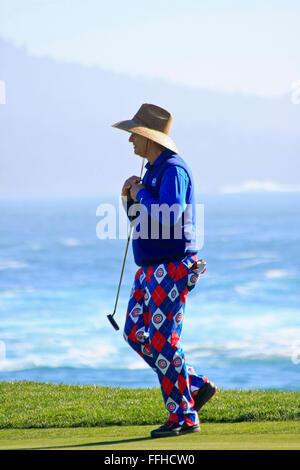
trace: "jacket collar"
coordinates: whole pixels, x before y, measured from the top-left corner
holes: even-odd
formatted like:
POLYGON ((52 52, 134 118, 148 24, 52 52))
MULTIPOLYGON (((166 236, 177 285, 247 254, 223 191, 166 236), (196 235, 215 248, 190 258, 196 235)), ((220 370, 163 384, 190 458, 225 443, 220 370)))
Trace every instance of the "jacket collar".
POLYGON ((167 149, 160 154, 152 164, 151 165, 149 161, 145 166, 148 169, 152 167, 160 165, 162 163, 168 158, 175 153, 171 150, 167 149))

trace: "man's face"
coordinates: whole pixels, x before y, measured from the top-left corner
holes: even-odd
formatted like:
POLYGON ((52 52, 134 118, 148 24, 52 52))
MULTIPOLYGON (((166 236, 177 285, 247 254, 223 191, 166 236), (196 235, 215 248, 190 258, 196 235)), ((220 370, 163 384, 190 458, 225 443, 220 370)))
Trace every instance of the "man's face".
POLYGON ((135 154, 140 155, 138 156, 144 157, 146 156, 146 152, 148 139, 138 134, 133 133, 130 135, 129 142, 133 142, 134 150, 135 154))

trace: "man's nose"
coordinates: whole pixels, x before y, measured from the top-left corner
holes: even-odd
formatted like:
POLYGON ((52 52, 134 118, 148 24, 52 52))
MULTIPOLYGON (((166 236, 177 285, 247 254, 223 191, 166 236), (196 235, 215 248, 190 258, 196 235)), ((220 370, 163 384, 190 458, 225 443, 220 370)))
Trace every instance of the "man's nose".
POLYGON ((134 136, 132 133, 129 138, 129 142, 134 142, 134 136))

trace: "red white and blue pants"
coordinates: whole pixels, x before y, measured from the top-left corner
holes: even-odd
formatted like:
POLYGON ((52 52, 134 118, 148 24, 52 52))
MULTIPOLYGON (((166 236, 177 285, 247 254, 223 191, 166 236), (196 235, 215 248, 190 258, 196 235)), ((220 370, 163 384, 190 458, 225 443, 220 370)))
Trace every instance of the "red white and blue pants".
POLYGON ((129 300, 124 330, 124 338, 129 344, 148 364, 157 373, 165 405, 170 414, 169 420, 182 424, 193 425, 198 422, 198 415, 194 407, 193 397, 207 379, 201 375, 197 375, 193 368, 186 364, 185 356, 179 341, 181 333, 186 299, 188 292, 193 289, 200 276, 204 272, 205 268, 200 272, 193 271, 197 259, 193 254, 180 261, 152 266, 142 267, 136 272, 134 283, 129 300))

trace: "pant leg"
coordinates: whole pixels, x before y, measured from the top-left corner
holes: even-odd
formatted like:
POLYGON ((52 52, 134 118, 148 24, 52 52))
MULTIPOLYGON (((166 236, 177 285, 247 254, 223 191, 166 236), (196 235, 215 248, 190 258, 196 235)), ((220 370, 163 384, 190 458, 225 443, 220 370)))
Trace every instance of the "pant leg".
MULTIPOLYGON (((125 324, 124 329, 124 338, 128 343, 147 363, 157 374, 158 370, 154 360, 149 335, 149 327, 151 323, 151 314, 149 304, 151 297, 150 291, 152 287, 147 287, 148 283, 154 284, 151 280, 154 271, 152 266, 145 268, 140 268, 136 273, 128 304, 125 324)), ((183 374, 188 376, 188 385, 193 396, 205 382, 207 378, 197 374, 191 366, 187 365, 184 368, 183 374)), ((176 334, 180 336, 185 305, 185 299, 187 292, 185 288, 181 296, 180 305, 180 313, 176 315, 175 324, 177 323, 177 332, 176 334)), ((184 355, 180 346, 178 346, 177 356, 174 363, 179 371, 181 362, 184 355)), ((188 290, 192 289, 196 281, 196 279, 189 274, 188 279, 188 290)), ((170 266, 172 276, 175 277, 176 265, 170 266)), ((185 271, 181 269, 177 275, 178 280, 185 271)), ((154 324, 156 324, 160 317, 156 315, 154 324)), ((169 405, 170 413, 173 405, 169 405)), ((162 268, 167 270, 167 267, 162 268)), ((157 311, 155 306, 154 311, 157 311)))
POLYGON ((170 420, 191 425, 198 422, 198 413, 193 409, 194 403, 190 388, 190 380, 183 350, 179 342, 181 331, 186 298, 188 291, 188 281, 189 269, 181 262, 166 265, 162 264, 152 268, 152 274, 148 278, 146 286, 150 296, 149 304, 151 316, 151 321, 149 327, 149 337, 154 361, 158 376, 165 405, 170 414, 170 420))
POLYGON ((207 377, 200 374, 197 374, 193 367, 191 365, 187 364, 187 368, 189 379, 189 384, 191 393, 193 397, 197 394, 198 390, 207 382, 207 377))
POLYGON ((156 371, 156 368, 153 360, 153 356, 149 339, 149 325, 151 320, 151 316, 147 302, 145 304, 145 275, 144 271, 141 267, 136 273, 128 304, 123 335, 126 342, 146 361, 148 365, 156 371))
MULTIPOLYGON (((193 290, 201 275, 205 273, 206 269, 206 263, 203 259, 196 260, 196 257, 192 256, 191 257, 187 257, 185 261, 185 265, 189 270, 187 277, 187 288, 189 292, 193 290), (193 263, 193 266, 190 264, 193 263)), ((205 384, 208 378, 200 374, 197 374, 192 366, 187 364, 187 368, 189 379, 189 384, 192 396, 195 396, 200 388, 205 384)), ((184 282, 185 280, 185 274, 183 273, 184 282)))

